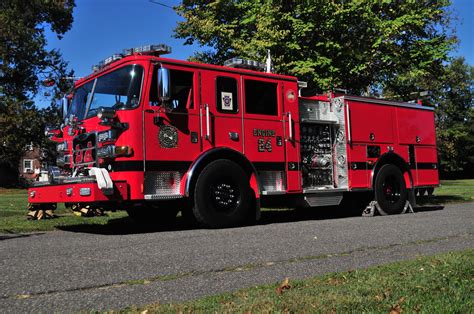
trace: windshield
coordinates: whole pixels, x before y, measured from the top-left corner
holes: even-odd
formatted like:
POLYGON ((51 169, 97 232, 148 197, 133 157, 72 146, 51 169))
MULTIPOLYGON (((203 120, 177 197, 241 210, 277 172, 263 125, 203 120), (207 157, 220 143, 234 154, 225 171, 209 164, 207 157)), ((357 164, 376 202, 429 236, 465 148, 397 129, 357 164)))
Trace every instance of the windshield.
POLYGON ((97 109, 101 107, 106 107, 118 109, 128 109, 137 107, 139 104, 143 73, 143 67, 136 65, 128 65, 105 75, 101 76, 90 82, 82 86, 75 91, 70 110, 68 115, 72 114, 80 120, 97 115, 97 109), (86 107, 91 94, 92 98, 90 101, 89 108, 86 112, 86 107))
POLYGON ((93 85, 93 81, 92 81, 83 85, 77 89, 74 93, 74 94, 70 108, 68 113, 67 116, 68 117, 72 114, 80 120, 84 119, 84 117, 87 101, 92 90, 93 85))

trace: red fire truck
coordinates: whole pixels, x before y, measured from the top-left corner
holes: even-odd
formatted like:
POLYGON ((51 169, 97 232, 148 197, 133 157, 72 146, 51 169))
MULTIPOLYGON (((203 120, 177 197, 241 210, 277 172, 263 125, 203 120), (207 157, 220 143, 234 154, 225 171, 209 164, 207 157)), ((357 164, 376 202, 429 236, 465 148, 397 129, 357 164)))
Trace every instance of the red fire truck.
POLYGON ((248 219, 258 219, 261 206, 316 207, 338 205, 345 198, 362 199, 369 194, 381 214, 397 214, 403 212, 418 189, 430 190, 439 185, 433 109, 416 104, 336 94, 300 97, 300 89, 305 86, 294 77, 258 71, 259 63, 235 58, 221 66, 180 61, 161 57, 170 47, 163 45, 150 45, 123 51, 105 60, 88 76, 76 82, 74 90, 65 107, 65 122, 60 129, 47 132, 51 139, 57 142, 58 168, 51 168, 49 182, 36 182, 28 191, 28 200, 33 207, 47 208, 59 203, 77 204, 127 210, 132 219, 168 223, 181 211, 206 227, 223 227, 242 224, 248 219))

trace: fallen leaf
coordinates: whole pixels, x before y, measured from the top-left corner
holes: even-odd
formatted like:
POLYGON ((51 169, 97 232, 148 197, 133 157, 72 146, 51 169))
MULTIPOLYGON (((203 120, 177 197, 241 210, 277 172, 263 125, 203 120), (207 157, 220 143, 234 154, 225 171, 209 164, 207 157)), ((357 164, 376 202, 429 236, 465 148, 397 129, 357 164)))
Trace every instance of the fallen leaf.
POLYGON ((401 312, 401 308, 399 304, 397 304, 393 306, 392 307, 390 311, 390 314, 400 314, 401 312))
POLYGON ((376 294, 375 299, 380 302, 381 301, 385 298, 381 297, 383 296, 377 295, 376 294))
POLYGON ((289 283, 289 278, 285 278, 285 280, 276 288, 276 292, 279 296, 280 295, 282 294, 284 290, 287 290, 291 288, 291 285, 289 283))
POLYGON ((19 294, 21 295, 16 295, 16 298, 19 299, 25 299, 30 297, 30 295, 28 294, 19 294))
POLYGON ((405 297, 401 297, 398 301, 398 304, 400 304, 404 302, 405 301, 405 297))
POLYGON ((421 310, 421 305, 420 304, 416 304, 414 307, 414 311, 417 313, 419 313, 421 310))

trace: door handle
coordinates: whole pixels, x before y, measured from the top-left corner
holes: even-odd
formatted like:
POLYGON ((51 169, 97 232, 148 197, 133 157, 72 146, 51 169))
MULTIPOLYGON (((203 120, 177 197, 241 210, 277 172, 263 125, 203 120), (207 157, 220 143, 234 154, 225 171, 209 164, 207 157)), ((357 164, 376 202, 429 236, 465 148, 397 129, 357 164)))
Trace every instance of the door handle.
POLYGON ((292 116, 291 112, 288 112, 288 118, 289 134, 289 140, 292 141, 293 139, 293 127, 292 116))
POLYGON ((352 139, 351 124, 351 120, 349 104, 347 104, 346 106, 346 110, 347 128, 347 134, 348 144, 351 145, 352 145, 352 139))
POLYGON ((240 140, 239 139, 239 134, 236 132, 229 132, 229 136, 231 140, 236 141, 240 140))

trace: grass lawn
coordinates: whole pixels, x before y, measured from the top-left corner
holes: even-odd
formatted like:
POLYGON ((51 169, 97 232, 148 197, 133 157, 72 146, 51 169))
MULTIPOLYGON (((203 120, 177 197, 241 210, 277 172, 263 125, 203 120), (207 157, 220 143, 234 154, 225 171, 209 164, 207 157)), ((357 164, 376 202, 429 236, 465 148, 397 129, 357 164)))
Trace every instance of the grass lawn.
POLYGON ((423 196, 416 199, 419 204, 443 204, 461 202, 470 201, 474 201, 474 179, 467 179, 463 180, 449 180, 441 181, 441 186, 438 188, 436 188, 433 196, 423 196))
MULTIPOLYGON (((122 232, 145 232, 142 227, 133 224, 124 211, 114 212, 116 213, 108 212, 108 216, 87 218, 74 216, 70 210, 69 210, 60 205, 55 213, 60 217, 56 219, 33 221, 26 221, 27 195, 25 189, 0 189, 0 233, 14 233, 23 232, 46 231, 58 229, 65 229, 75 231, 90 231, 99 230, 104 233, 116 233, 118 229, 122 232)), ((441 204, 457 202, 474 201, 474 180, 455 180, 451 181, 441 181, 441 187, 436 189, 433 196, 427 196, 419 197, 417 201, 420 205, 431 204, 441 204)), ((290 216, 280 210, 271 209, 265 212, 263 218, 270 217, 269 222, 279 219, 283 221, 290 216)))
POLYGON ((13 233, 24 232, 47 231, 69 226, 88 225, 106 225, 111 219, 120 218, 127 216, 126 212, 108 213, 108 216, 87 218, 74 215, 71 210, 67 209, 61 204, 55 212, 60 218, 35 221, 30 221, 26 220, 27 206, 27 193, 26 189, 0 189, 0 233, 13 233))
POLYGON ((349 312, 398 313, 402 312, 415 313, 470 313, 474 308, 474 250, 467 250, 462 252, 450 253, 427 257, 421 257, 415 260, 402 262, 346 272, 334 273, 303 280, 298 280, 260 286, 204 298, 189 302, 163 305, 155 304, 141 308, 131 307, 120 312, 148 313, 161 312, 185 313, 196 312, 200 313, 251 312, 259 313, 278 312, 303 312, 344 313, 349 312))

